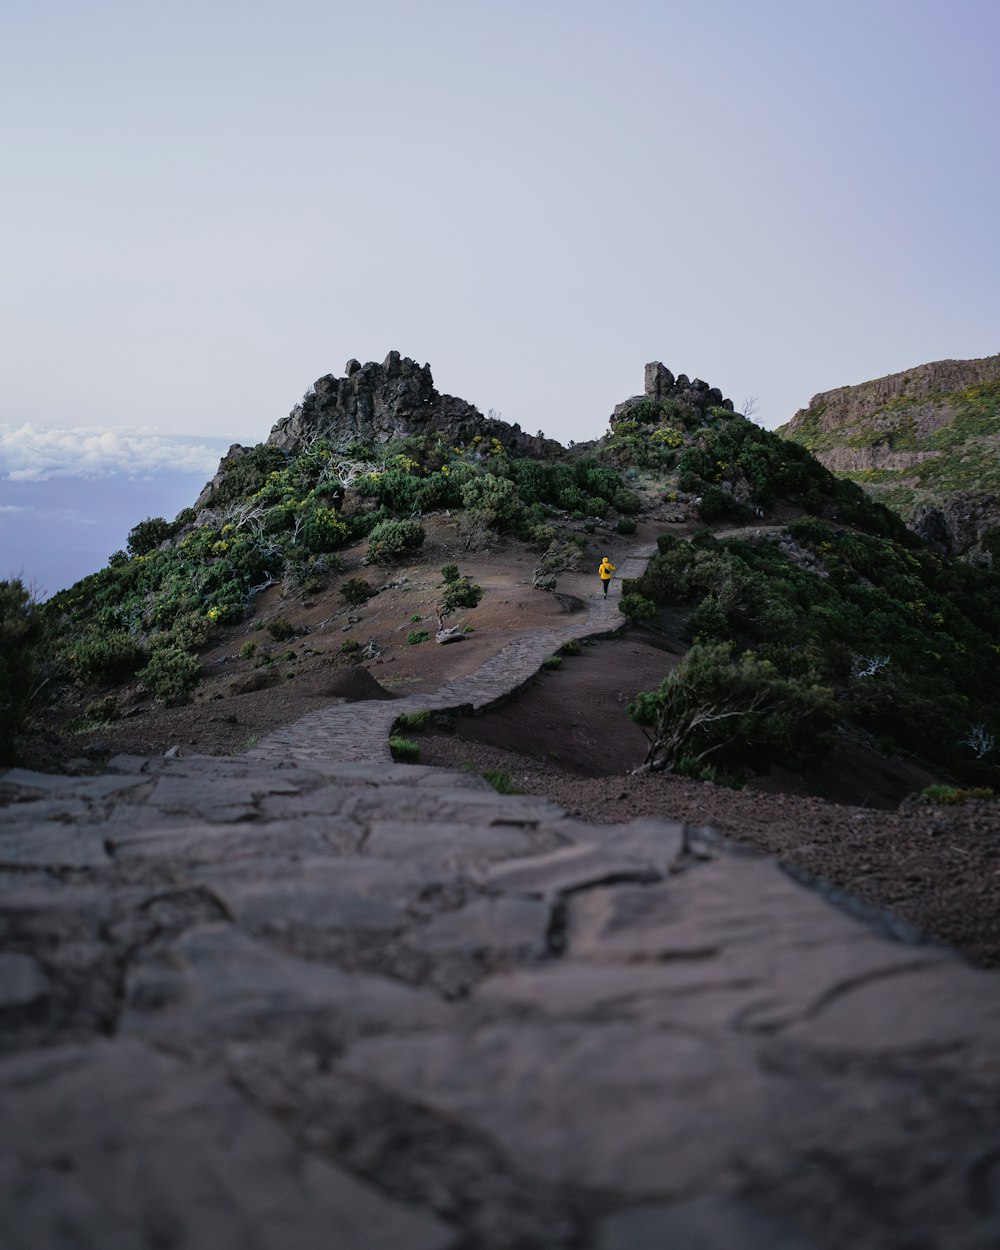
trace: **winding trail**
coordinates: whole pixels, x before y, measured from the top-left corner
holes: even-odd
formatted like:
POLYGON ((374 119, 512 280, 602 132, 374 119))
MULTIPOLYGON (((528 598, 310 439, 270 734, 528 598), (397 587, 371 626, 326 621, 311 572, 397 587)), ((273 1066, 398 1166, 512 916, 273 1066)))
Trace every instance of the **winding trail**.
POLYGON ((245 755, 248 759, 265 761, 330 759, 355 763, 383 763, 390 758, 388 739, 393 723, 405 712, 467 710, 482 711, 510 697, 536 675, 544 660, 569 641, 611 636, 623 630, 626 623, 619 610, 622 580, 640 576, 657 548, 655 542, 633 549, 620 563, 607 599, 596 593, 587 602, 585 615, 512 641, 473 673, 448 683, 435 691, 390 701, 337 704, 312 713, 266 736, 245 755))

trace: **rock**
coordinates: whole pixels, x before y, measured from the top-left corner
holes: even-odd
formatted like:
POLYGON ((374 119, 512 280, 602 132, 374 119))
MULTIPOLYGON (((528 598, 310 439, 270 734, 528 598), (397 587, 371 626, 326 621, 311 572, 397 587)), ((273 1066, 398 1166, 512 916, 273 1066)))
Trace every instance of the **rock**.
POLYGON ((393 350, 382 363, 348 360, 343 379, 329 375, 318 380, 310 394, 273 428, 267 442, 288 452, 295 452, 304 441, 323 436, 338 444, 350 439, 381 444, 413 434, 434 433, 452 443, 470 441, 475 435, 498 440, 512 455, 540 457, 561 448, 556 441, 528 435, 497 418, 483 416, 473 405, 435 390, 429 365, 421 365, 393 350))
POLYGON ((437 643, 442 645, 450 643, 464 640, 466 636, 460 628, 456 627, 451 627, 440 629, 436 632, 435 639, 437 643))
POLYGON ((25 954, 11 953, 0 953, 0 1010, 26 1006, 45 996, 48 989, 48 979, 35 959, 25 954))
POLYGON ((650 401, 657 404, 672 400, 680 400, 705 414, 711 407, 721 407, 733 412, 733 404, 731 400, 723 398, 721 391, 711 387, 701 379, 690 381, 684 373, 675 377, 661 362, 655 361, 645 365, 644 393, 630 398, 615 406, 610 421, 612 430, 619 421, 631 419, 636 409, 648 408, 650 401))

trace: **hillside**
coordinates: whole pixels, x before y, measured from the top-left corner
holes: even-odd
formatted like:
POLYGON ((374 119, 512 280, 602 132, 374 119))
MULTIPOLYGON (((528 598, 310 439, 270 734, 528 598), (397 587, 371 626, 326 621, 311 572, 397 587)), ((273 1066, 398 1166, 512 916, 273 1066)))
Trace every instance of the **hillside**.
MULTIPOLYGON (((643 392, 617 405, 604 437, 573 449, 530 437, 432 389, 426 367, 394 356, 317 386, 263 444, 232 449, 195 504, 173 520, 145 518, 103 569, 40 606, 12 582, 0 594, 0 674, 5 748, 37 768, 87 773, 115 758, 183 753, 243 754, 323 709, 431 696, 497 665, 511 680, 503 714, 445 718, 406 749, 422 760, 490 770, 496 780, 558 799, 586 819, 606 823, 613 810, 710 822, 727 836, 780 854, 878 906, 889 906, 983 961, 997 960, 990 886, 996 827, 996 638, 1000 636, 1000 590, 995 575, 936 556, 854 483, 837 479, 805 450, 737 415, 715 389, 651 363, 643 392), (549 657, 528 685, 508 661, 558 633, 594 633, 597 618, 626 635, 549 657), (610 602, 603 604, 594 569, 607 553, 619 567, 610 602), (953 861, 946 890, 935 869, 945 828, 953 861), (460 645, 435 645, 440 627, 460 645), (924 807, 933 798, 960 808, 924 807)), ((364 733, 368 719, 347 712, 348 733, 364 733)))
POLYGON ((661 554, 620 600, 627 620, 652 622, 682 659, 679 678, 747 695, 734 746, 710 738, 658 689, 668 667, 654 668, 613 714, 662 738, 664 715, 684 730, 669 749, 650 751, 645 766, 738 785, 783 767, 801 771, 832 748, 832 730, 864 734, 885 753, 914 753, 924 768, 973 784, 993 785, 996 689, 991 678, 1000 613, 996 578, 929 557, 896 517, 851 482, 838 480, 805 449, 736 415, 718 390, 654 362, 646 367, 644 392, 617 405, 603 438, 570 449, 523 432, 435 389, 428 368, 392 352, 383 364, 349 362, 344 378, 326 377, 255 448, 233 447, 194 505, 173 519, 143 519, 106 567, 36 609, 16 586, 9 586, 5 630, 21 641, 5 678, 11 691, 7 751, 16 747, 17 718, 32 710, 53 762, 88 746, 122 750, 136 733, 152 750, 171 733, 215 750, 233 750, 298 714, 309 699, 351 697, 376 674, 383 693, 433 688, 500 651, 512 637, 581 608, 600 556, 660 542, 661 554))
POLYGON ((830 470, 861 485, 876 499, 897 511, 916 532, 941 551, 987 561, 1000 552, 1000 407, 1000 359, 1000 355, 971 360, 943 360, 868 382, 820 393, 777 433, 807 448, 830 470))

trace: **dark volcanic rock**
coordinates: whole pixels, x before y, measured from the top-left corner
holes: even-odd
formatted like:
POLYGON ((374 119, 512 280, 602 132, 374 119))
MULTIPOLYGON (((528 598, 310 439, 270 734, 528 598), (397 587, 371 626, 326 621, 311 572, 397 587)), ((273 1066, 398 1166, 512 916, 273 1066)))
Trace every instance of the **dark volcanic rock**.
POLYGON ((675 376, 661 362, 656 361, 645 364, 644 394, 633 396, 616 406, 610 420, 612 427, 619 421, 629 419, 636 408, 651 401, 657 403, 672 400, 687 404, 703 413, 714 407, 720 407, 733 412, 733 402, 724 397, 718 388, 711 387, 701 379, 690 379, 684 374, 675 376))
POLYGON ((382 363, 369 362, 361 366, 355 359, 347 362, 344 378, 329 374, 317 380, 313 389, 292 412, 273 427, 267 442, 292 453, 305 441, 318 436, 339 443, 353 441, 381 444, 410 435, 424 433, 439 434, 449 442, 469 441, 478 434, 499 441, 509 452, 522 457, 542 457, 562 450, 556 441, 526 434, 519 427, 485 415, 464 400, 439 393, 434 386, 430 368, 392 350, 382 363))

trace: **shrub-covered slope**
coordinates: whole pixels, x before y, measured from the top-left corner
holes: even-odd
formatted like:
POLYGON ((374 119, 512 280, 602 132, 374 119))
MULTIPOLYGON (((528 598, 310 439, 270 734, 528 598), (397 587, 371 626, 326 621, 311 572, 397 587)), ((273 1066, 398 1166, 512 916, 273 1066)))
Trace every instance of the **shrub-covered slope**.
MULTIPOLYGON (((653 364, 646 369, 646 392, 617 406, 604 438, 565 450, 432 391, 429 371, 392 354, 384 365, 349 366, 347 379, 326 381, 263 444, 232 449, 192 509, 139 522, 106 567, 30 611, 15 585, 7 598, 12 638, 31 617, 31 664, 10 675, 21 717, 33 692, 71 682, 92 692, 95 718, 118 684, 138 679, 147 693, 166 706, 189 702, 202 674, 201 655, 224 627, 250 615, 258 592, 277 583, 289 592, 346 597, 361 555, 371 564, 391 564, 421 549, 424 518, 435 512, 470 551, 507 535, 534 544, 539 553, 535 585, 547 588, 576 551, 573 529, 635 532, 635 517, 698 518, 705 526, 744 528, 752 541, 669 545, 622 602, 630 616, 649 616, 655 602, 675 604, 690 614, 688 633, 699 644, 682 676, 691 680, 670 715, 697 719, 706 690, 717 703, 727 689, 744 689, 753 707, 723 707, 710 740, 652 753, 655 761, 704 774, 710 766, 730 776, 819 750, 832 725, 845 718, 971 776, 988 767, 962 739, 991 733, 992 678, 969 679, 995 668, 998 617, 995 581, 922 552, 919 540, 853 482, 838 479, 806 450, 736 414, 718 391, 653 364), (752 532, 800 516, 783 546, 752 532)), ((636 713, 650 727, 664 721, 654 700, 636 713)), ((11 750, 17 725, 5 723, 5 749, 11 750)))
POLYGON ((1000 692, 1000 577, 920 548, 806 517, 778 531, 718 540, 707 531, 687 542, 665 535, 644 576, 624 588, 634 596, 683 611, 692 650, 655 699, 637 702, 632 714, 661 740, 649 757, 651 764, 706 777, 712 768, 733 778, 764 769, 772 762, 797 763, 823 751, 832 725, 853 725, 869 732, 885 751, 902 747, 971 784, 995 785, 1000 692))

